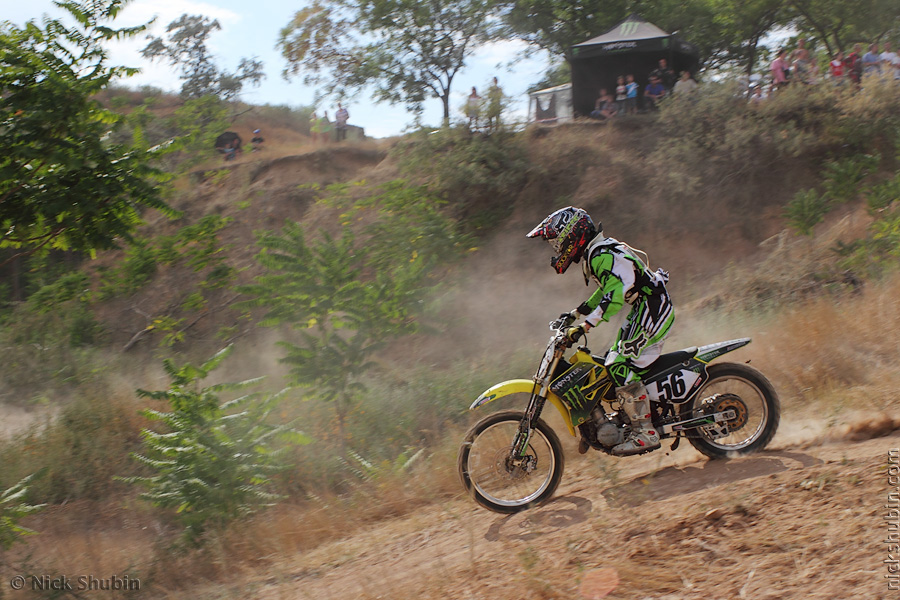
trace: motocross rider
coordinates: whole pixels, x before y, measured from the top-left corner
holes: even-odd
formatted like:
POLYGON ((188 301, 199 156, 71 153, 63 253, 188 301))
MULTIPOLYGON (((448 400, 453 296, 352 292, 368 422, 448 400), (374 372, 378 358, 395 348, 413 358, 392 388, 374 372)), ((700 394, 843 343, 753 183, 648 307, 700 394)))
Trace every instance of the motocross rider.
POLYGON ((529 238, 539 237, 549 242, 556 254, 550 261, 557 273, 563 274, 572 262, 581 262, 586 286, 591 278, 598 284, 599 288, 570 314, 585 317, 584 322, 567 330, 566 336, 572 343, 601 321, 608 321, 627 303, 631 305, 630 311, 605 359, 605 365, 616 386, 616 395, 631 423, 631 431, 625 440, 611 449, 612 454, 623 456, 646 452, 660 447, 659 437, 652 424, 649 398, 636 370, 643 370, 660 356, 664 340, 674 320, 674 309, 665 287, 668 276, 663 270, 650 271, 634 249, 616 239, 604 236, 600 222, 596 227, 586 210, 570 206, 553 212, 528 234, 529 238))

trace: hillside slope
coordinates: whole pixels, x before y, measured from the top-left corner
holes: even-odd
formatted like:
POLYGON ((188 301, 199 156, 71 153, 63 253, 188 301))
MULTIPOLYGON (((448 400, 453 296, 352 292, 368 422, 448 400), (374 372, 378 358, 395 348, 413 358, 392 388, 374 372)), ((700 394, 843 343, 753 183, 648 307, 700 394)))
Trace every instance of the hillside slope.
MULTIPOLYGON (((728 461, 704 461, 692 450, 621 460, 568 453, 568 471, 554 499, 543 507, 508 517, 480 509, 466 498, 425 507, 404 518, 388 519, 350 537, 298 554, 286 553, 262 572, 249 573, 231 585, 195 589, 168 597, 187 598, 252 597, 262 599, 292 598, 329 599, 347 598, 524 600, 549 598, 655 600, 737 599, 845 600, 888 598, 886 545, 879 543, 888 530, 881 517, 886 513, 888 449, 900 447, 900 433, 863 442, 859 439, 884 432, 865 429, 833 438, 812 434, 821 424, 808 421, 805 436, 779 435, 771 449, 756 456, 728 461)), ((793 434, 803 427, 794 421, 788 427, 793 434)))

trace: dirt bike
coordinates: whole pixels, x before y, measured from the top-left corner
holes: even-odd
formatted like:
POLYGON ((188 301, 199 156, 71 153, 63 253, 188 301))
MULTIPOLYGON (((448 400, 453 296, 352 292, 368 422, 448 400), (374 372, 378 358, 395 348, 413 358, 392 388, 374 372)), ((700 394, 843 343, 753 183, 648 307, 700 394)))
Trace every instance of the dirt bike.
MULTIPOLYGON (((576 317, 566 313, 550 324, 552 335, 534 378, 505 381, 486 390, 470 405, 470 411, 510 394, 525 393, 530 398, 524 411, 506 410, 484 417, 468 430, 458 455, 458 471, 465 488, 478 504, 499 513, 515 513, 548 501, 558 487, 564 470, 564 453, 558 436, 540 416, 547 401, 559 410, 571 436, 580 435, 579 452, 595 450, 606 453, 626 439, 632 427, 616 398, 615 386, 604 365, 604 357, 594 356, 586 346, 579 346, 567 360, 563 356, 572 345, 565 333, 576 317)), ((762 373, 746 364, 729 363, 707 364, 718 357, 751 343, 748 337, 660 355, 641 375, 650 400, 653 423, 661 439, 675 438, 670 450, 676 450, 683 436, 701 453, 713 459, 750 454, 765 448, 775 434, 780 418, 780 404, 774 388, 762 373)))

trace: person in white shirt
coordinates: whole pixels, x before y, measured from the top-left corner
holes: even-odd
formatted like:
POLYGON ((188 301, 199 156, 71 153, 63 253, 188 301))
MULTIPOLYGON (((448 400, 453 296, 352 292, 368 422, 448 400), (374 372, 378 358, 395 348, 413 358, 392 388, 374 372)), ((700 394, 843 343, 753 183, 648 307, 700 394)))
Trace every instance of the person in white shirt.
POLYGON ((885 74, 893 74, 895 79, 900 79, 900 57, 896 52, 892 51, 890 42, 885 42, 884 47, 884 51, 878 56, 882 64, 882 72, 885 74))
POLYGON ((681 95, 690 93, 696 90, 698 86, 697 82, 691 77, 690 71, 683 71, 679 80, 675 83, 674 92, 677 95, 681 95))

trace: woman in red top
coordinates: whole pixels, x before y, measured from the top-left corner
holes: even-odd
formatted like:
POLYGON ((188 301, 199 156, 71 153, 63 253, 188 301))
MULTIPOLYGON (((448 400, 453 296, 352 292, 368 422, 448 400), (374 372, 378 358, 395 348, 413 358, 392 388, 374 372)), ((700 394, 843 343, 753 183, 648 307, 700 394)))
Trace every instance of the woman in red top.
POLYGON ((831 75, 832 79, 839 83, 843 79, 845 66, 843 52, 839 50, 830 63, 831 75))

